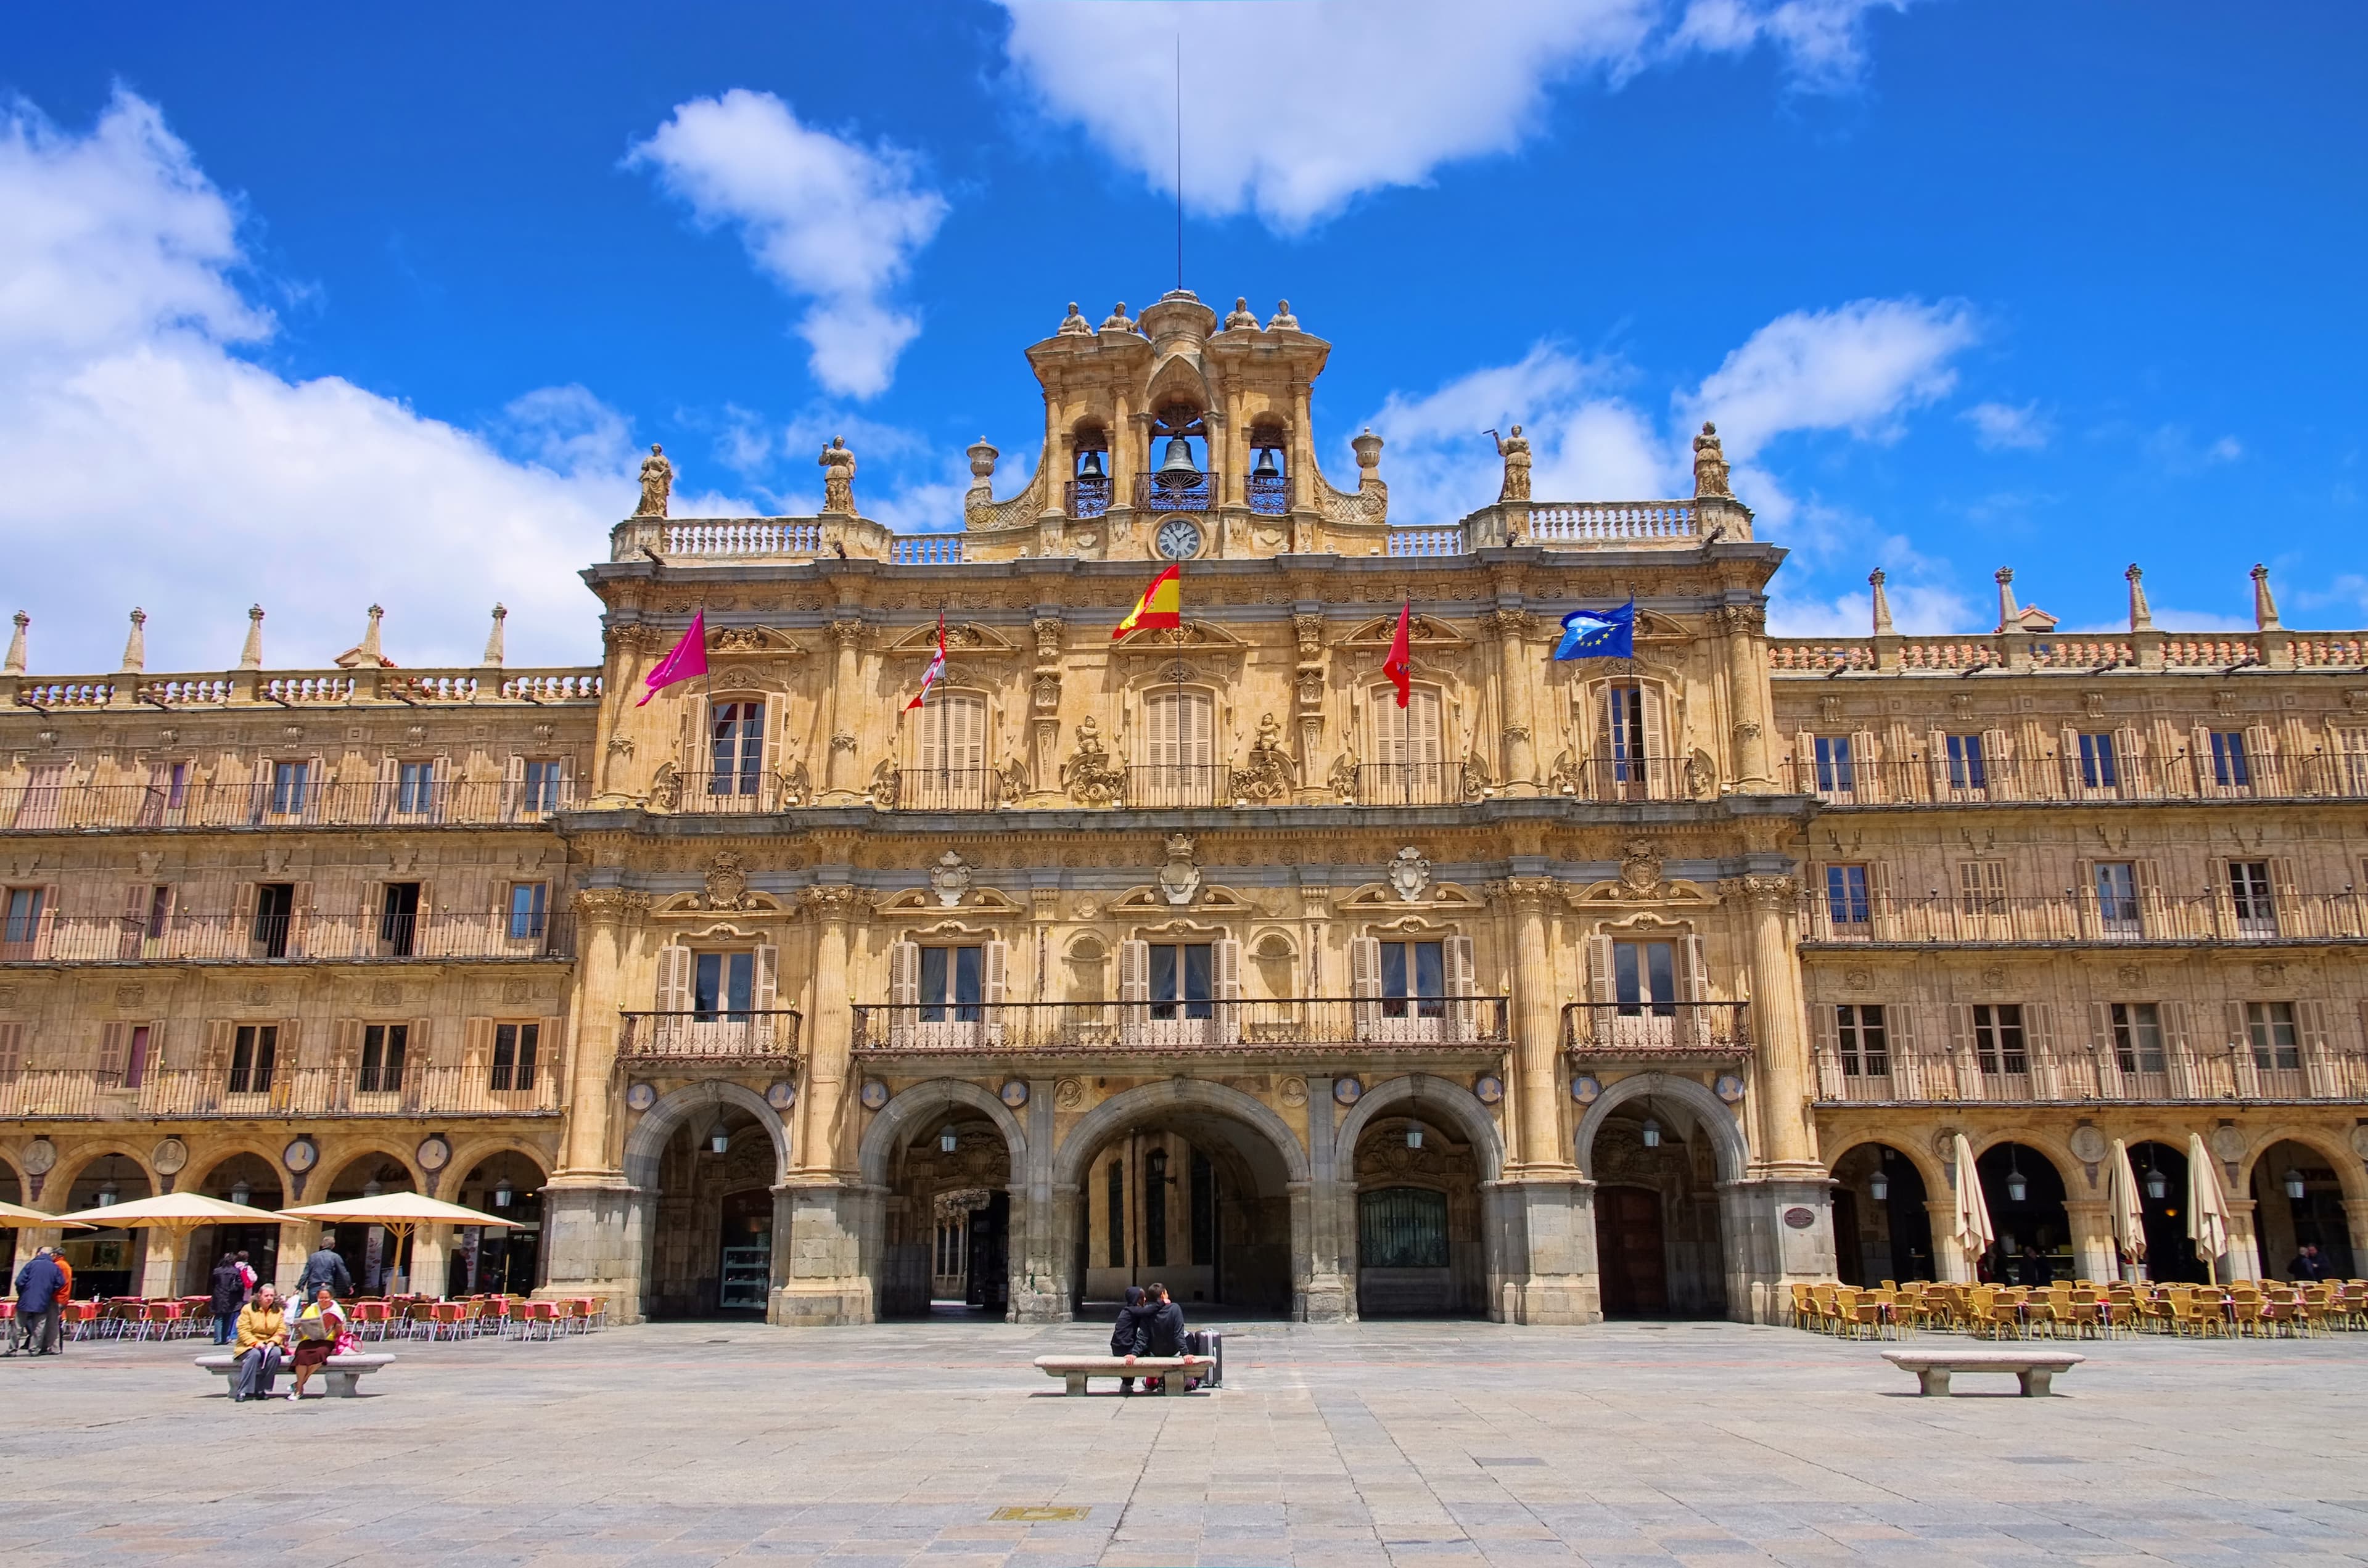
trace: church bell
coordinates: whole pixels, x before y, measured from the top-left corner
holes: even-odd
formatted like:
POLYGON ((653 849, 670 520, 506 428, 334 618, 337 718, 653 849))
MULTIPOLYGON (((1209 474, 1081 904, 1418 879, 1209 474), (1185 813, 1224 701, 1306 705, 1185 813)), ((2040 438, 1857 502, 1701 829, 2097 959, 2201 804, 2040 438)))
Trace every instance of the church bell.
POLYGON ((1252 472, 1255 479, 1272 479, 1280 477, 1280 469, 1277 463, 1274 449, 1270 448, 1260 448, 1252 472))
POLYGON ((1165 485, 1188 485, 1198 482, 1201 475, 1193 460, 1189 442, 1183 436, 1170 437, 1166 455, 1155 473, 1156 482, 1165 485))
POLYGON ((1095 449, 1090 449, 1083 454, 1077 475, 1080 480, 1099 481, 1106 477, 1101 451, 1095 449))

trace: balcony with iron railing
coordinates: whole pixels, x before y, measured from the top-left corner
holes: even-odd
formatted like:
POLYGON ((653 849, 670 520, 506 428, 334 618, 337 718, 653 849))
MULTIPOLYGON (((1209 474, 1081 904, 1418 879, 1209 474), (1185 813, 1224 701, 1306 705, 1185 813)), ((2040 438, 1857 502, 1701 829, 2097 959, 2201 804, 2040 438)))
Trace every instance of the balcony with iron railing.
POLYGON ((134 1119, 337 1118, 444 1116, 494 1117, 557 1115, 561 1106, 557 1072, 549 1059, 523 1062, 450 1064, 416 1061, 395 1066, 272 1064, 234 1074, 227 1066, 159 1067, 131 1073, 89 1067, 25 1068, 0 1074, 0 1119, 126 1120, 134 1119))
POLYGON ((859 1005, 855 1008, 855 1050, 882 1055, 1021 1054, 1070 1057, 1117 1057, 1212 1053, 1281 1055, 1378 1051, 1495 1056, 1508 1044, 1507 997, 1460 995, 1422 997, 1244 998, 1168 1002, 1096 1002, 859 1005))
POLYGON ((1751 1054, 1752 1043, 1748 1003, 1744 1002, 1571 1003, 1564 1007, 1564 1046, 1576 1062, 1692 1062, 1705 1065, 1743 1062, 1751 1054))
POLYGON ((1223 764, 1134 764, 1125 767, 1123 804, 1132 809, 1183 809, 1229 806, 1235 802, 1231 790, 1233 769, 1223 764))
POLYGON ((1353 804, 1370 806, 1460 805, 1479 796, 1476 787, 1467 791, 1467 768, 1462 762, 1434 763, 1366 763, 1358 765, 1353 804))
POLYGON ((394 783, 324 781, 308 778, 302 781, 211 783, 197 780, 158 784, 33 783, 0 787, 0 831, 28 832, 147 831, 367 827, 430 828, 443 826, 524 825, 542 823, 572 804, 572 785, 558 779, 535 789, 497 779, 403 786, 394 783))
POLYGON ((1007 798, 1007 781, 1003 774, 993 767, 916 767, 894 770, 883 790, 875 790, 876 802, 907 812, 956 812, 997 810, 1011 802, 1007 798))
POLYGON ((1203 512, 1212 509, 1224 493, 1222 475, 1216 472, 1179 471, 1172 472, 1138 473, 1133 477, 1133 504, 1137 510, 1161 512, 1203 512))
POLYGON ((1064 487, 1064 514, 1074 520, 1091 520, 1106 516, 1112 503, 1112 481, 1105 475, 1099 477, 1082 477, 1066 482, 1064 487))
POLYGON ((1910 1050, 1844 1051, 1827 1044, 1816 1051, 1817 1100, 1821 1105, 1977 1105, 2368 1101, 2368 1053, 2353 1051, 2259 1051, 2239 1044, 2203 1051, 2173 1050, 2139 1055, 2114 1051, 2028 1049, 1993 1052, 1910 1050))
POLYGON ((792 1066, 798 1061, 802 1015, 794 1009, 665 1011, 629 1011, 621 1013, 622 1028, 617 1053, 620 1062, 662 1069, 669 1065, 746 1064, 752 1069, 792 1066))
POLYGON ((2368 799, 2368 755, 2316 755, 2301 757, 2248 756, 2237 766, 2181 751, 2166 759, 2117 752, 2109 758, 2050 756, 2036 759, 1988 757, 1974 762, 1948 757, 1870 761, 1854 758, 1846 764, 1793 758, 1785 765, 1791 788, 1837 807, 2294 801, 2368 799))
POLYGON ((1801 939, 1804 947, 2061 946, 2201 946, 2348 942, 2368 939, 2368 899, 2354 892, 2334 894, 2277 893, 2237 899, 2226 890, 2180 895, 2149 892, 2125 898, 2072 890, 2058 897, 2020 897, 1983 894, 1872 895, 1864 898, 1814 893, 1804 900, 1801 939))
POLYGON ((572 915, 549 910, 446 911, 338 915, 300 910, 263 914, 202 913, 174 908, 158 919, 142 915, 67 914, 47 916, 28 938, 0 939, 0 964, 246 964, 564 960, 574 958, 572 915))

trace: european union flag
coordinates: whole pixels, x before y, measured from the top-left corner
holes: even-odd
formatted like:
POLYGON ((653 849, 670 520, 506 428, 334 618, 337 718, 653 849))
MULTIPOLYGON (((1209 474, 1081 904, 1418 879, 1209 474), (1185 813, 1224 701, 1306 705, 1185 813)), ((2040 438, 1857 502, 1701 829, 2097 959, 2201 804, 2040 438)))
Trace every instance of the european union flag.
POLYGON ((1635 608, 1633 597, 1627 604, 1611 610, 1577 610, 1563 618, 1564 633, 1552 656, 1556 661, 1612 657, 1633 658, 1635 608))

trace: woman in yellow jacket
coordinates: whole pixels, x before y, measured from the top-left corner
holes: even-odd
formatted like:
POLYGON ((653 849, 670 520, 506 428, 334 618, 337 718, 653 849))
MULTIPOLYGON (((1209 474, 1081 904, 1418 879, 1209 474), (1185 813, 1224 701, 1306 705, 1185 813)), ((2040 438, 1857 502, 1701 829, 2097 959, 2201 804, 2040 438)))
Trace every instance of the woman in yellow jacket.
POLYGON ((236 1368, 233 1377, 233 1401, 272 1398, 272 1385, 277 1371, 284 1360, 287 1325, 273 1286, 263 1284, 237 1319, 235 1344, 236 1368))

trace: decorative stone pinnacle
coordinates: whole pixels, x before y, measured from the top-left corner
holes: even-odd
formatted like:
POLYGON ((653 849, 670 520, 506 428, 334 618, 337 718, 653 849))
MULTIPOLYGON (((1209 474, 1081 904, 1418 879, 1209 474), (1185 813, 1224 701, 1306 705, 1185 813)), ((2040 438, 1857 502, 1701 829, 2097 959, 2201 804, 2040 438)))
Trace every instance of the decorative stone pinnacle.
POLYGON ((2130 629, 2133 632, 2153 630, 2150 609, 2142 583, 2143 573, 2139 565, 2134 562, 2126 570, 2124 574, 2129 585, 2129 608, 2130 629))
POLYGON ((130 628, 120 670, 122 674, 139 674, 144 670, 144 624, 146 617, 143 609, 136 608, 130 612, 130 628))
POLYGON ((1998 589, 1999 620, 1997 630, 1999 634, 2016 631, 2019 613, 2012 588, 2013 570, 2009 567, 2001 567, 1993 574, 1998 589))
POLYGON ((972 473, 980 482, 987 481, 994 473, 1000 451, 983 435, 978 441, 966 449, 972 473))
POLYGON ((1882 568, 1877 568, 1870 574, 1869 580, 1872 591, 1873 634, 1878 636, 1891 635, 1894 631, 1894 623, 1885 588, 1885 574, 1882 568))
POLYGON ((496 603, 492 611, 492 622, 481 664, 487 667, 499 667, 505 662, 505 623, 507 612, 504 605, 496 603))
POLYGON ((28 613, 19 610, 13 615, 13 630, 4 665, 0 664, 0 673, 23 674, 27 669, 28 613))
POLYGON ((2254 585, 2254 607, 2258 631, 2282 630, 2278 613, 2269 583, 2269 571, 2265 564, 2256 562, 2250 574, 2254 585))
POLYGON ((265 610, 258 605, 250 606, 248 613, 250 622, 237 667, 243 670, 258 670, 262 668, 262 631, 265 610))

